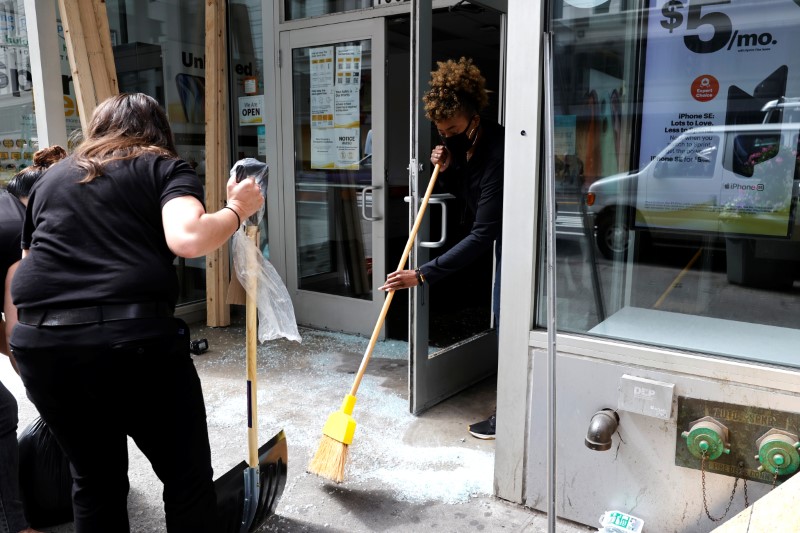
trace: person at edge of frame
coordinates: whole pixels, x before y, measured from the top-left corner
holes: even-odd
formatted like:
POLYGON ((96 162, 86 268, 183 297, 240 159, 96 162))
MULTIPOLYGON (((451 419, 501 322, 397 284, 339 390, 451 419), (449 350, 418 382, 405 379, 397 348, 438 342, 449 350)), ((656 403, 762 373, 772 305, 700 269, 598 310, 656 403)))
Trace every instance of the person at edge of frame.
POLYGON ((23 258, 12 281, 11 293, 19 315, 10 344, 29 396, 72 464, 75 533, 130 532, 127 502, 129 489, 127 435, 139 447, 164 485, 163 498, 168 532, 216 533, 217 507, 204 402, 200 381, 189 352, 189 329, 183 321, 173 317, 179 287, 173 265, 174 256, 190 258, 206 255, 226 243, 245 218, 257 212, 265 200, 253 179, 227 181, 227 205, 214 213, 205 212, 203 185, 191 165, 178 157, 167 116, 156 100, 142 93, 114 95, 95 109, 83 141, 71 156, 52 166, 31 192, 22 235, 23 258))
MULTIPOLYGON (((52 146, 35 152, 33 159, 34 164, 17 173, 8 184, 6 191, 0 191, 0 277, 4 282, 3 292, 0 296, 0 308, 4 316, 0 323, 0 352, 8 356, 13 369, 18 373, 16 362, 8 346, 7 338, 16 323, 16 311, 8 294, 12 277, 21 257, 20 241, 26 205, 31 188, 50 165, 66 156, 64 149, 59 146, 52 146)), ((18 421, 18 405, 12 393, 0 382, 0 465, 0 531, 27 533, 41 533, 31 527, 26 519, 20 494, 19 481, 19 451, 17 437, 18 421)))
MULTIPOLYGON (((379 289, 388 291, 409 288, 424 284, 432 284, 471 263, 495 243, 496 275, 493 290, 493 312, 499 329, 499 313, 503 180, 504 128, 495 122, 486 119, 479 114, 488 105, 488 94, 485 88, 485 79, 470 58, 437 62, 438 69, 432 73, 429 89, 423 97, 427 118, 434 122, 443 143, 432 149, 431 163, 441 165, 439 182, 446 191, 465 201, 468 213, 472 218, 472 226, 469 234, 443 254, 415 270, 401 270, 390 273, 385 284, 379 289)), ((469 432, 476 438, 495 439, 496 412, 487 419, 470 425, 469 432)))

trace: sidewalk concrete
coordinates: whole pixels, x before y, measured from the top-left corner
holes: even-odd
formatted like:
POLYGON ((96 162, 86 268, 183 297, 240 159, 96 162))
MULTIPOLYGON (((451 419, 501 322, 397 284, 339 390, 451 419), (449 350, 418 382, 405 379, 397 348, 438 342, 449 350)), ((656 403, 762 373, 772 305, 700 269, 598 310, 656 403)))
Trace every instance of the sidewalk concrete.
MULTIPOLYGON (((546 532, 546 515, 492 497, 495 442, 473 439, 466 431, 467 425, 489 414, 494 405, 495 383, 491 378, 415 417, 408 412, 407 343, 396 341, 379 342, 359 390, 354 416, 359 425, 349 455, 345 483, 336 485, 304 471, 317 447, 327 415, 337 409, 350 388, 368 339, 336 333, 302 329, 303 344, 280 340, 258 345, 259 444, 265 442, 281 428, 286 432, 289 449, 288 481, 275 515, 268 519, 260 531, 289 532, 408 532, 415 531, 458 532, 471 531, 546 532)), ((204 388, 215 477, 220 476, 246 458, 246 417, 243 320, 235 320, 235 325, 227 328, 192 327, 192 339, 208 338, 210 350, 194 358, 204 388)), ((133 532, 165 532, 161 496, 162 487, 145 458, 131 442, 129 475, 131 482, 129 510, 133 532)), ((20 407, 20 431, 38 416, 6 360, 0 367, 0 379, 17 397, 20 407)), ((598 530, 561 520, 557 531, 572 533, 598 530)), ((51 533, 72 533, 71 523, 48 529, 51 533)))

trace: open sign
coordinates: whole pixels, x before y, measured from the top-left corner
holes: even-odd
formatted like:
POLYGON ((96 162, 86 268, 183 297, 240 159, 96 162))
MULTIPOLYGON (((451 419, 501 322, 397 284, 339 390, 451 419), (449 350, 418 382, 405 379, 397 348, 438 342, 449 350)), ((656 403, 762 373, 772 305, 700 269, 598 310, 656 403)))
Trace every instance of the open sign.
POLYGON ((247 96, 239 97, 239 121, 240 125, 260 125, 264 124, 263 116, 265 107, 264 96, 262 95, 254 95, 252 96, 247 96))

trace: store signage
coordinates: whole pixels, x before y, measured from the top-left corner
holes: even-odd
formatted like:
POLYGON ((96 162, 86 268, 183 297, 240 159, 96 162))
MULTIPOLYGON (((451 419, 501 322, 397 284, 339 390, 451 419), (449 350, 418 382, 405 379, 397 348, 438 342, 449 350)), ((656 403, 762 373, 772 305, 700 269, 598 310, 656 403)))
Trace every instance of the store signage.
POLYGON ((624 375, 619 379, 617 409, 647 416, 668 420, 671 416, 674 391, 674 384, 649 379, 630 375, 624 375))
POLYGON ((250 125, 260 125, 264 123, 264 115, 265 103, 263 95, 256 95, 252 96, 244 96, 238 98, 239 112, 239 122, 241 126, 250 125))
POLYGON ((783 96, 800 96, 800 35, 797 31, 800 7, 794 0, 759 1, 755 0, 652 0, 648 9, 637 203, 637 225, 674 229, 760 235, 787 236, 797 147, 796 131, 763 132, 764 105, 783 96))
POLYGON ((310 79, 311 169, 358 169, 361 155, 361 124, 360 109, 361 69, 362 51, 359 45, 314 47, 309 51, 310 67, 310 79))

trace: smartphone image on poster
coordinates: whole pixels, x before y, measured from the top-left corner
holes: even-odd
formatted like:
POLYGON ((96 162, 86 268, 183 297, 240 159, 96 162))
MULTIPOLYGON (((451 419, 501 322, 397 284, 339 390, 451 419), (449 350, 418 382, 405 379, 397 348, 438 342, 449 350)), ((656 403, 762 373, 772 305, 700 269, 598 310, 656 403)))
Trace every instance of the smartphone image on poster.
POLYGON ((204 89, 205 81, 202 77, 181 73, 176 75, 175 79, 181 103, 187 123, 196 124, 205 124, 204 107, 204 89))

